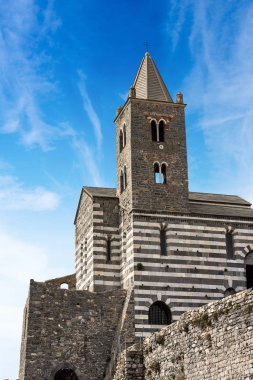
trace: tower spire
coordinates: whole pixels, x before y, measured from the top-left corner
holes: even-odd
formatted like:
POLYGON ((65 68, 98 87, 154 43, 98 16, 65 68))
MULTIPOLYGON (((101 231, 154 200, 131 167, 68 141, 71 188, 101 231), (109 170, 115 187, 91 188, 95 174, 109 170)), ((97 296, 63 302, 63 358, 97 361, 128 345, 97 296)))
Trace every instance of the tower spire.
POLYGON ((131 88, 134 88, 136 93, 136 98, 161 101, 172 102, 173 101, 154 62, 149 52, 147 51, 144 56, 141 63, 131 88))

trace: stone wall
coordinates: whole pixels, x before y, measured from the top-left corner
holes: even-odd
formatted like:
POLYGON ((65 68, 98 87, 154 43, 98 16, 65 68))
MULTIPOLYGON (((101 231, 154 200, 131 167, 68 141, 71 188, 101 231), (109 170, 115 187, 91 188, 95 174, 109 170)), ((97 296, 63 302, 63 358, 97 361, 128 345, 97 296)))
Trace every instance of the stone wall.
POLYGON ((151 380, 225 380, 240 380, 253 379, 253 290, 250 289, 228 297, 222 300, 183 314, 179 321, 144 339, 143 345, 133 357, 129 355, 130 349, 121 356, 114 380, 128 380, 133 379, 131 372, 135 371, 141 361, 142 354, 144 364, 142 374, 140 369, 138 375, 140 379, 151 380))
POLYGON ((62 289, 55 285, 59 283, 55 280, 47 283, 39 283, 31 280, 28 300, 25 308, 22 340, 20 370, 20 380, 53 380, 57 370, 67 365, 75 371, 79 380, 99 380, 104 378, 106 368, 110 359, 112 343, 115 338, 125 302, 126 292, 122 290, 100 293, 93 293, 86 291, 62 289))

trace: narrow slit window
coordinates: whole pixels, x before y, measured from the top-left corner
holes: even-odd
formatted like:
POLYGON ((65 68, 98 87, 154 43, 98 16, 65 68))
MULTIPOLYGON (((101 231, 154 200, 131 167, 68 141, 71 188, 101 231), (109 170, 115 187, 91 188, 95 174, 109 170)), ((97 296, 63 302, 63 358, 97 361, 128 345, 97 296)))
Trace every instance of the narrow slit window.
POLYGON ((234 257, 234 248, 233 239, 233 235, 232 231, 228 231, 227 233, 226 231, 226 246, 227 258, 229 259, 233 259, 234 257))
POLYGON ((126 145, 126 127, 124 124, 123 133, 123 147, 127 146, 126 145))
POLYGON ((121 170, 120 181, 120 188, 121 194, 124 190, 124 178, 123 173, 121 170))
POLYGON ((164 123, 165 122, 161 121, 159 123, 159 140, 160 142, 164 142, 164 123))
POLYGON ((108 262, 111 261, 111 238, 109 238, 111 237, 107 238, 107 247, 106 247, 107 249, 106 254, 106 258, 108 262))
POLYGON ((167 184, 168 181, 167 180, 166 168, 166 164, 162 164, 161 171, 162 178, 162 182, 163 184, 167 184))
POLYGON ((124 190, 127 186, 127 176, 126 167, 124 167, 124 190))
POLYGON ((123 146, 123 134, 122 130, 120 130, 119 141, 120 152, 122 152, 123 146))
POLYGON ((156 163, 154 165, 154 179, 155 183, 161 183, 161 181, 160 170, 159 165, 160 164, 156 163))
POLYGON ((161 255, 166 255, 167 251, 166 253, 166 231, 163 227, 160 231, 160 243, 161 255))
POLYGON ((152 141, 157 141, 157 126, 155 121, 153 120, 152 119, 151 126, 151 131, 152 137, 152 141))

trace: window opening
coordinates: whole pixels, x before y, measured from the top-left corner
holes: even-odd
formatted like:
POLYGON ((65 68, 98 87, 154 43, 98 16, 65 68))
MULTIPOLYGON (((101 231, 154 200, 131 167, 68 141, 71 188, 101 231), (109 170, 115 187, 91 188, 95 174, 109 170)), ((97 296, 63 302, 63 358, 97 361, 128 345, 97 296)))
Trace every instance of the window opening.
POLYGON ((122 151, 123 147, 123 134, 122 130, 120 130, 119 141, 120 153, 122 151))
POLYGON ((245 260, 246 268, 246 276, 247 288, 252 288, 253 286, 253 251, 251 250, 247 255, 245 260))
POLYGON ((123 147, 125 147, 126 143, 126 127, 124 124, 123 133, 123 147))
POLYGON ((127 176, 126 167, 124 167, 124 190, 127 186, 127 176))
POLYGON ((233 259, 234 254, 233 233, 232 231, 227 231, 226 234, 226 246, 227 258, 229 259, 233 259))
POLYGON ((66 283, 62 283, 60 286, 61 289, 69 289, 69 285, 66 283))
POLYGON ((78 378, 73 370, 69 368, 63 368, 58 371, 57 372, 54 377, 54 380, 78 380, 78 378))
POLYGON ((162 164, 161 170, 162 178, 162 182, 163 184, 167 184, 167 180, 166 169, 166 164, 162 164))
POLYGON ((160 164, 156 163, 154 165, 154 179, 155 183, 161 183, 161 181, 160 170, 159 165, 160 164))
POLYGON ((155 121, 153 119, 151 122, 151 127, 152 141, 157 141, 157 126, 155 121))
POLYGON ((121 170, 120 179, 120 188, 121 194, 123 192, 124 188, 124 182, 123 173, 121 170))
POLYGON ((107 261, 111 261, 111 239, 109 236, 107 239, 107 248, 106 257, 107 261))
POLYGON ((160 231, 160 243, 161 255, 166 255, 166 231, 163 227, 160 231))
POLYGON ((161 142, 164 142, 164 122, 161 120, 159 123, 159 139, 157 139, 161 142))
POLYGON ((171 313, 169 308, 164 302, 160 301, 156 301, 150 306, 149 311, 149 324, 166 325, 170 324, 171 322, 171 313))

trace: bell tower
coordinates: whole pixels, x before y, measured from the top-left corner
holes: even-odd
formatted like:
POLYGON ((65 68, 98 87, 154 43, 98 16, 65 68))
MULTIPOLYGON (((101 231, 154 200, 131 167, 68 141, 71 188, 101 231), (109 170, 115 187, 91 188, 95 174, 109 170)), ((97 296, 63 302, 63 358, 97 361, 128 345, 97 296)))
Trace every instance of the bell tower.
POLYGON ((121 206, 130 211, 135 210, 150 212, 164 211, 181 213, 188 211, 188 184, 187 151, 186 147, 184 103, 182 95, 179 91, 174 103, 166 87, 150 54, 147 52, 143 58, 133 84, 130 89, 128 98, 124 106, 118 108, 116 117, 117 165, 117 192, 121 206))

